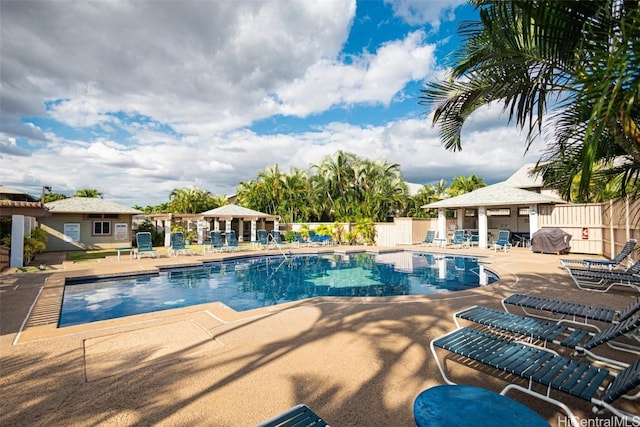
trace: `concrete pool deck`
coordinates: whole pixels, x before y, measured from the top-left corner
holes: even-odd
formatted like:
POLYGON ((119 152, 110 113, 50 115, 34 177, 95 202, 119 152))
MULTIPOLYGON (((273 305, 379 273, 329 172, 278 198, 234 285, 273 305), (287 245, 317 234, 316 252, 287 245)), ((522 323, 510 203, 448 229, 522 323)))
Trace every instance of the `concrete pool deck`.
MULTIPOLYGON (((251 426, 299 403, 305 403, 333 426, 414 426, 412 408, 415 397, 425 388, 444 383, 429 349, 429 341, 455 328, 452 313, 476 303, 501 309, 499 300, 513 293, 528 293, 616 308, 626 305, 639 294, 628 288, 617 287, 605 294, 580 291, 559 264, 557 255, 533 254, 529 249, 515 248, 507 253, 478 249, 446 250, 415 245, 409 248, 481 256, 501 278, 500 283, 467 291, 432 296, 377 298, 318 298, 239 313, 216 303, 56 329, 65 277, 123 274, 152 271, 158 266, 196 263, 221 257, 217 254, 137 259, 109 257, 96 262, 64 262, 64 254, 46 254, 36 259, 48 268, 35 273, 1 272, 0 279, 0 383, 3 397, 0 403, 0 426, 67 425, 251 426)), ((498 391, 514 378, 477 365, 465 366, 452 357, 447 359, 447 368, 455 382, 480 386, 498 391)), ((556 407, 516 392, 508 395, 532 408, 555 426, 568 425, 565 416, 556 407)), ((559 394, 581 420, 593 419, 589 403, 559 394)), ((376 247, 330 247, 322 250, 384 250, 376 247)), ((638 403, 626 401, 618 406, 628 411, 639 414, 638 403)), ((632 361, 632 355, 616 352, 617 359, 632 361)), ((609 413, 600 417, 611 421, 609 413)), ((603 355, 613 350, 602 349, 603 355)))

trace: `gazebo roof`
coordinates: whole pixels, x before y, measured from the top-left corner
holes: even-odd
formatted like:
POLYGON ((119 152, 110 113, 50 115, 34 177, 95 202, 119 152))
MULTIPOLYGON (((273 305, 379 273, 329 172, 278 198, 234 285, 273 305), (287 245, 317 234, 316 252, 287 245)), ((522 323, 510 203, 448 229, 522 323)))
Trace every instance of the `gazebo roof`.
POLYGON ((237 205, 233 204, 229 204, 201 213, 201 215, 205 217, 216 218, 250 218, 279 219, 279 216, 267 214, 237 205))
POLYGON ((462 195, 442 200, 421 206, 424 208, 458 208, 488 206, 510 206, 540 204, 562 204, 567 202, 557 197, 542 194, 535 192, 513 187, 504 182, 484 187, 462 195))

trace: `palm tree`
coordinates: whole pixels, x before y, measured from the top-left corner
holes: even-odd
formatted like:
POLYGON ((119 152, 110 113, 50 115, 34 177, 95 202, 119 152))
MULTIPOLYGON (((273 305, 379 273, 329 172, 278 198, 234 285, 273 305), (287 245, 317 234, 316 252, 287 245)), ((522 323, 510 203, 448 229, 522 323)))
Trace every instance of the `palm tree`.
POLYGON ((80 189, 75 191, 73 197, 90 198, 101 198, 103 197, 103 193, 96 189, 86 188, 84 189, 80 189))
POLYGON ((169 208, 172 213, 185 213, 196 214, 210 209, 212 196, 210 192, 206 190, 201 190, 196 187, 184 187, 186 188, 175 189, 171 192, 170 197, 169 208))
POLYGON ((448 194, 452 197, 467 193, 486 186, 486 184, 483 179, 472 173, 467 177, 459 176, 455 176, 448 190, 448 194))
POLYGON ((595 164, 621 156, 626 180, 637 180, 640 167, 640 54, 640 5, 637 1, 605 0, 596 2, 543 0, 470 0, 479 9, 480 21, 464 24, 459 32, 467 41, 453 57, 455 62, 449 75, 444 81, 429 83, 424 90, 420 103, 434 109, 433 123, 439 125, 441 140, 446 148, 454 151, 462 148, 460 136, 463 125, 468 117, 481 106, 494 102, 502 102, 510 120, 527 131, 527 147, 543 132, 545 119, 553 133, 554 143, 546 157, 549 167, 541 167, 545 180, 563 174, 567 183, 580 172, 580 192, 586 195, 595 164), (547 117, 550 106, 554 113, 547 117))

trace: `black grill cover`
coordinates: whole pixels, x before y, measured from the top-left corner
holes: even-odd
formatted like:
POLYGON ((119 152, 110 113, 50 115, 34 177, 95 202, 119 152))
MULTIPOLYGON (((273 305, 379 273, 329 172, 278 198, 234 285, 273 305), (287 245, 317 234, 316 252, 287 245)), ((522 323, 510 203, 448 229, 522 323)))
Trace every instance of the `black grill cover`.
POLYGON ((534 233, 531 240, 531 248, 533 252, 550 253, 560 253, 569 252, 570 246, 571 235, 558 228, 548 228, 544 229, 541 229, 534 233))

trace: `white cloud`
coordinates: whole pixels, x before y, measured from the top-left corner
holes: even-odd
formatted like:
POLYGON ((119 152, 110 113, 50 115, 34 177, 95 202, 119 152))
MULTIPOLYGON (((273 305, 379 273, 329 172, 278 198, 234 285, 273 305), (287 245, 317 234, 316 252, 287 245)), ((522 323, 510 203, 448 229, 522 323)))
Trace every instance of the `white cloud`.
MULTIPOLYGON (((429 120, 390 117, 381 125, 318 121, 315 130, 260 135, 245 128, 255 121, 280 115, 299 117, 317 116, 336 106, 348 110, 362 105, 391 107, 406 96, 407 84, 429 79, 439 72, 434 56, 435 46, 427 43, 424 30, 417 30, 345 59, 342 52, 355 14, 355 2, 339 0, 305 1, 251 1, 167 1, 57 2, 34 0, 26 2, 1 2, 0 35, 2 123, 0 129, 0 183, 36 193, 44 185, 53 186, 53 191, 69 194, 80 188, 97 188, 108 198, 130 206, 166 202, 172 190, 193 185, 216 194, 234 194, 238 182, 251 179, 266 167, 277 163, 284 172, 292 167, 307 168, 339 150, 400 164, 406 179, 422 183, 474 172, 486 179, 510 175, 523 151, 523 137, 498 119, 498 108, 480 110, 468 121, 462 153, 445 152, 429 120)), ((400 6, 393 2, 397 14, 409 19, 442 18, 441 10, 453 11, 458 2, 418 2, 400 6)))
POLYGON ((391 4, 394 12, 397 16, 402 18, 408 23, 412 25, 418 25, 429 24, 433 31, 437 31, 442 20, 450 21, 455 18, 454 12, 457 7, 467 3, 468 0, 385 0, 385 3, 391 4))

